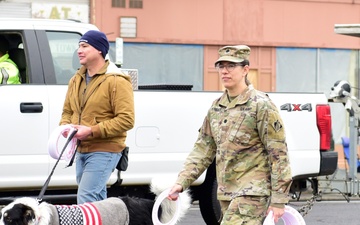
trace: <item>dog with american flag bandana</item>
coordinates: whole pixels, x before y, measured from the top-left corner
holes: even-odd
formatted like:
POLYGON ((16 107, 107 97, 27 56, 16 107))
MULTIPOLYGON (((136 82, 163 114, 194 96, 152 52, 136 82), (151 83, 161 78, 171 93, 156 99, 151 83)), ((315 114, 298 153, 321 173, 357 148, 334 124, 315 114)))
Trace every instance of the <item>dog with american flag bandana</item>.
MULTIPOLYGON (((0 225, 140 225, 144 224, 149 225, 153 225, 152 216, 152 212, 155 200, 132 197, 111 197, 104 200, 95 202, 78 205, 55 205, 44 202, 39 203, 37 199, 29 197, 23 197, 15 200, 1 210, 0 221, 0 225)), ((172 200, 164 199, 159 208, 158 217, 162 223, 170 221, 173 217, 178 206, 172 200)), ((185 215, 191 204, 191 197, 188 191, 180 192, 181 200, 180 213, 176 223, 185 215)), ((151 187, 151 191, 157 196, 167 188, 152 182, 151 187)))

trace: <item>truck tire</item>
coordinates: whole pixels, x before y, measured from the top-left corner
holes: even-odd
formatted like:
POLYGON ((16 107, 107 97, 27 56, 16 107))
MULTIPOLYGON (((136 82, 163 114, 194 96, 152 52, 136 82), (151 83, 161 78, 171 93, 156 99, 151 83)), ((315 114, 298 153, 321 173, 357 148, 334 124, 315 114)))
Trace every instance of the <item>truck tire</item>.
POLYGON ((221 221, 222 216, 221 209, 219 202, 217 199, 217 183, 216 178, 215 163, 213 162, 210 166, 207 171, 206 178, 203 184, 202 183, 201 194, 199 197, 199 201, 200 211, 204 220, 207 225, 219 225, 221 221))

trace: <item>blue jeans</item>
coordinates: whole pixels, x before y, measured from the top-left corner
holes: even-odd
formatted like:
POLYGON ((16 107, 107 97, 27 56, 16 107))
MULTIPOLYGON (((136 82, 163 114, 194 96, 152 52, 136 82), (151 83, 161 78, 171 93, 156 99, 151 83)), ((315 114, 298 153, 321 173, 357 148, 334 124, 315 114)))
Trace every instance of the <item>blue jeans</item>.
POLYGON ((114 170, 119 160, 122 155, 121 153, 97 152, 91 153, 76 153, 76 178, 78 186, 77 197, 77 203, 82 204, 86 202, 92 202, 102 200, 107 198, 107 191, 106 184, 111 174, 114 170))

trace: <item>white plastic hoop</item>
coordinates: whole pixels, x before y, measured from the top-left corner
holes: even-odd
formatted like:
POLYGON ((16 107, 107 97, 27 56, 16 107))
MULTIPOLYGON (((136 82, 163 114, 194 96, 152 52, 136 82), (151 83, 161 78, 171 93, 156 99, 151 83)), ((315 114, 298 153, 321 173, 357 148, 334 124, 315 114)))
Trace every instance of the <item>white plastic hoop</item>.
POLYGON ((181 207, 181 201, 180 194, 178 197, 176 204, 177 207, 173 217, 169 222, 165 223, 160 222, 158 216, 158 214, 159 208, 162 202, 168 195, 171 189, 172 188, 168 188, 159 195, 156 200, 153 207, 152 214, 152 220, 154 225, 175 225, 180 215, 181 207))
MULTIPOLYGON (((303 218, 299 212, 293 208, 289 206, 286 205, 285 208, 285 212, 283 216, 281 218, 284 222, 285 225, 306 225, 306 224, 303 218)), ((271 210, 265 219, 263 225, 275 225, 273 214, 273 213, 271 210)))
MULTIPOLYGON (((48 150, 49 154, 52 158, 57 159, 60 157, 61 152, 63 148, 59 148, 59 142, 60 138, 63 138, 67 140, 64 142, 68 142, 68 138, 64 138, 63 135, 62 137, 63 132, 68 131, 68 135, 72 133, 74 129, 71 125, 61 125, 56 128, 51 134, 48 141, 48 150)), ((64 152, 61 158, 62 159, 66 161, 70 161, 75 151, 77 140, 76 138, 72 138, 69 143, 64 152)))

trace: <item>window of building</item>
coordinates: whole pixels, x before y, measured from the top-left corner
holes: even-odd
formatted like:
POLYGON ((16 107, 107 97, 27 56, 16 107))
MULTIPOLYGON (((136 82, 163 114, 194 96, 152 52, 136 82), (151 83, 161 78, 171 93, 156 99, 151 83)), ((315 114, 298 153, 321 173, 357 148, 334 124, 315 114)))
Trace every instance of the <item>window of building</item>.
POLYGON ((114 7, 125 8, 126 6, 126 0, 112 0, 112 7, 114 7))
POLYGON ((143 8, 143 0, 130 0, 130 2, 129 7, 132 8, 143 8))
POLYGON ((136 38, 137 34, 137 18, 135 17, 121 17, 120 20, 120 37, 125 38, 136 38))
POLYGON ((276 91, 281 92, 323 92, 329 95, 330 89, 336 81, 341 79, 350 80, 357 76, 352 68, 358 68, 359 66, 355 56, 358 52, 344 49, 328 49, 306 48, 286 48, 279 47, 276 54, 277 58, 276 61, 277 65, 276 70, 276 91))
MULTIPOLYGON (((163 44, 126 43, 125 41, 123 48, 123 56, 124 56, 122 68, 127 69, 138 69, 138 86, 157 85, 183 85, 187 86, 192 85, 192 91, 203 91, 203 57, 204 49, 202 45, 163 44)), ((113 50, 110 50, 110 58, 115 58, 115 50, 116 46, 113 42, 111 45, 113 50)))

